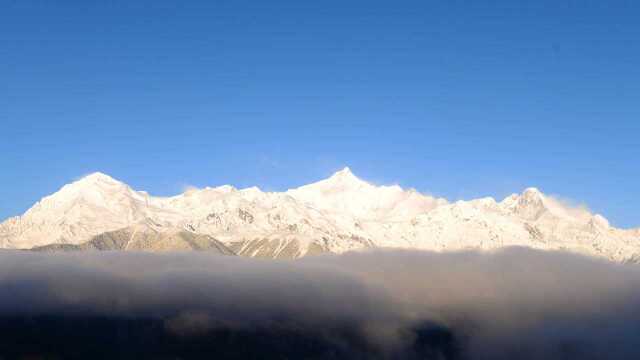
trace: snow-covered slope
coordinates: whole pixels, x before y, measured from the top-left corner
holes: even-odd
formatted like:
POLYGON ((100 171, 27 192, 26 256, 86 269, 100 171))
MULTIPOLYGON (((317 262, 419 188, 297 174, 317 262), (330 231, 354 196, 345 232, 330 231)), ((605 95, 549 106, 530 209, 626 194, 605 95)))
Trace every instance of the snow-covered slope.
POLYGON ((446 200, 423 195, 414 190, 405 191, 397 185, 389 186, 375 186, 357 178, 347 167, 328 178, 328 179, 287 191, 286 193, 309 206, 332 213, 364 220, 379 220, 386 221, 401 220, 415 216, 433 209, 439 205, 446 204, 446 200))
MULTIPOLYGON (((153 239, 170 239, 163 242, 154 241, 164 250, 189 246, 183 235, 176 237, 176 233, 185 232, 218 240, 239 255, 275 258, 293 258, 320 252, 340 252, 370 247, 393 247, 437 250, 490 249, 512 245, 527 246, 540 249, 564 249, 621 261, 636 259, 640 256, 640 229, 624 230, 611 227, 605 218, 579 207, 570 206, 533 188, 512 195, 501 201, 488 198, 453 203, 397 186, 376 186, 358 178, 347 167, 327 179, 281 193, 264 192, 257 188, 239 189, 229 186, 191 190, 174 197, 154 197, 138 191, 104 174, 96 173, 65 186, 61 190, 37 203, 22 216, 8 219, 0 225, 0 247, 25 249, 52 244, 85 244, 106 233, 113 235, 131 234, 136 227, 153 228, 153 239)), ((159 250, 150 245, 146 249, 159 250)))
POLYGON ((94 173, 70 184, 66 185, 54 194, 46 197, 39 201, 22 216, 9 219, 0 225, 0 246, 5 247, 26 248, 53 243, 77 243, 100 233, 121 228, 145 219, 147 212, 146 194, 134 191, 124 183, 117 181, 106 175, 99 173, 94 173))

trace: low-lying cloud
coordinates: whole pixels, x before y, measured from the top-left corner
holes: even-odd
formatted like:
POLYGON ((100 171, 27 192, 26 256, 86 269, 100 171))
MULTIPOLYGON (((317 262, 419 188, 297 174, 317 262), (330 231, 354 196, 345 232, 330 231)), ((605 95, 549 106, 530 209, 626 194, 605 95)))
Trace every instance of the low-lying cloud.
POLYGON ((633 265, 621 265, 571 254, 514 248, 490 253, 469 252, 437 253, 414 251, 376 251, 306 258, 293 261, 261 260, 194 253, 154 254, 110 252, 44 254, 12 251, 0 252, 0 357, 89 358, 300 358, 541 359, 627 359, 640 357, 640 268, 633 265))

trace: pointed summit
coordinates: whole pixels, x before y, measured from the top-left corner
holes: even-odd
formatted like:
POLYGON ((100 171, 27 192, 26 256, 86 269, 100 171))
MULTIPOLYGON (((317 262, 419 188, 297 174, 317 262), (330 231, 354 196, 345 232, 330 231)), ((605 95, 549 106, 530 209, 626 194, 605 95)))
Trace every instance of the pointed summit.
POLYGON ((365 181, 362 180, 356 176, 352 173, 349 167, 346 167, 341 170, 335 173, 330 177, 324 180, 308 185, 312 187, 318 187, 324 190, 334 191, 338 191, 351 190, 362 188, 368 188, 372 186, 365 181))
POLYGON ((66 196, 75 196, 71 194, 81 193, 85 194, 89 192, 110 192, 114 189, 119 189, 124 190, 129 188, 126 184, 113 178, 110 176, 100 172, 94 172, 70 183, 64 186, 56 193, 52 194, 52 196, 66 194, 66 196))
POLYGON ((100 172, 95 172, 84 176, 64 186, 61 190, 67 190, 65 191, 75 190, 90 189, 110 187, 116 187, 126 186, 124 183, 115 179, 110 176, 100 172))
POLYGON ((84 176, 77 181, 78 182, 95 182, 99 181, 106 182, 120 182, 108 175, 101 172, 93 172, 88 175, 84 176))
POLYGON ((337 171, 332 177, 337 177, 350 176, 354 176, 350 168, 348 166, 346 167, 345 167, 341 170, 337 171))
POLYGON ((529 187, 523 191, 519 196, 515 194, 504 200, 503 204, 513 212, 523 218, 530 220, 537 220, 547 209, 544 194, 538 189, 534 187, 529 187))
POLYGON ((362 180, 361 180, 353 174, 349 167, 344 167, 342 170, 338 171, 332 175, 329 179, 330 180, 344 182, 362 182, 362 180))
POLYGON ((527 188, 523 191, 522 196, 526 198, 538 198, 543 197, 543 194, 538 188, 534 187, 531 187, 527 188))
POLYGON ((336 172, 328 178, 293 189, 287 190, 290 195, 309 192, 317 194, 328 193, 334 193, 372 187, 371 185, 355 176, 351 171, 349 167, 344 167, 343 169, 336 172))
POLYGON ((109 176, 100 172, 94 172, 64 186, 58 191, 42 199, 41 203, 54 203, 58 206, 64 204, 72 205, 80 201, 87 202, 94 205, 102 205, 106 202, 110 202, 123 197, 140 197, 140 194, 135 193, 128 185, 109 176))
POLYGON ((540 207, 544 205, 545 201, 545 195, 537 188, 533 187, 529 187, 522 192, 518 198, 518 203, 522 206, 528 206, 535 205, 540 207))

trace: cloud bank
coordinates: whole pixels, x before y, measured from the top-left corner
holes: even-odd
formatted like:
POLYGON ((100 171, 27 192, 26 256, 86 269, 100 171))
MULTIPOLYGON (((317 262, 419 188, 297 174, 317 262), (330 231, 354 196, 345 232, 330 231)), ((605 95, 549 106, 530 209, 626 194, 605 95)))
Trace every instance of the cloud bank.
POLYGON ((42 254, 10 251, 0 252, 0 357, 101 358, 298 358, 331 359, 343 358, 418 359, 628 359, 640 356, 640 269, 636 266, 615 264, 570 254, 513 248, 490 253, 467 252, 437 253, 414 251, 377 251, 313 257, 292 261, 261 260, 196 253, 151 254, 107 252, 42 254))

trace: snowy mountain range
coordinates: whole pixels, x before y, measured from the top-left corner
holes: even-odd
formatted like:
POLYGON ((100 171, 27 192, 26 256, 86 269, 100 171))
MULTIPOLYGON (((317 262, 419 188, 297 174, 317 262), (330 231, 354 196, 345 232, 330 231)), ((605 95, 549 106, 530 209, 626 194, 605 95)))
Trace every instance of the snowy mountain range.
POLYGON ((640 259, 640 229, 618 229, 611 226, 603 216, 591 213, 586 209, 569 205, 534 188, 530 188, 499 201, 489 198, 452 202, 396 186, 375 186, 358 178, 346 167, 327 179, 283 192, 264 192, 257 188, 237 189, 228 185, 213 188, 195 189, 173 197, 156 197, 130 187, 102 173, 95 173, 62 187, 59 191, 42 199, 21 216, 10 218, 0 224, 0 248, 49 251, 66 250, 207 250, 253 257, 292 258, 325 252, 337 253, 372 247, 406 248, 442 251, 466 249, 492 249, 515 245, 543 249, 562 249, 623 262, 640 259))

